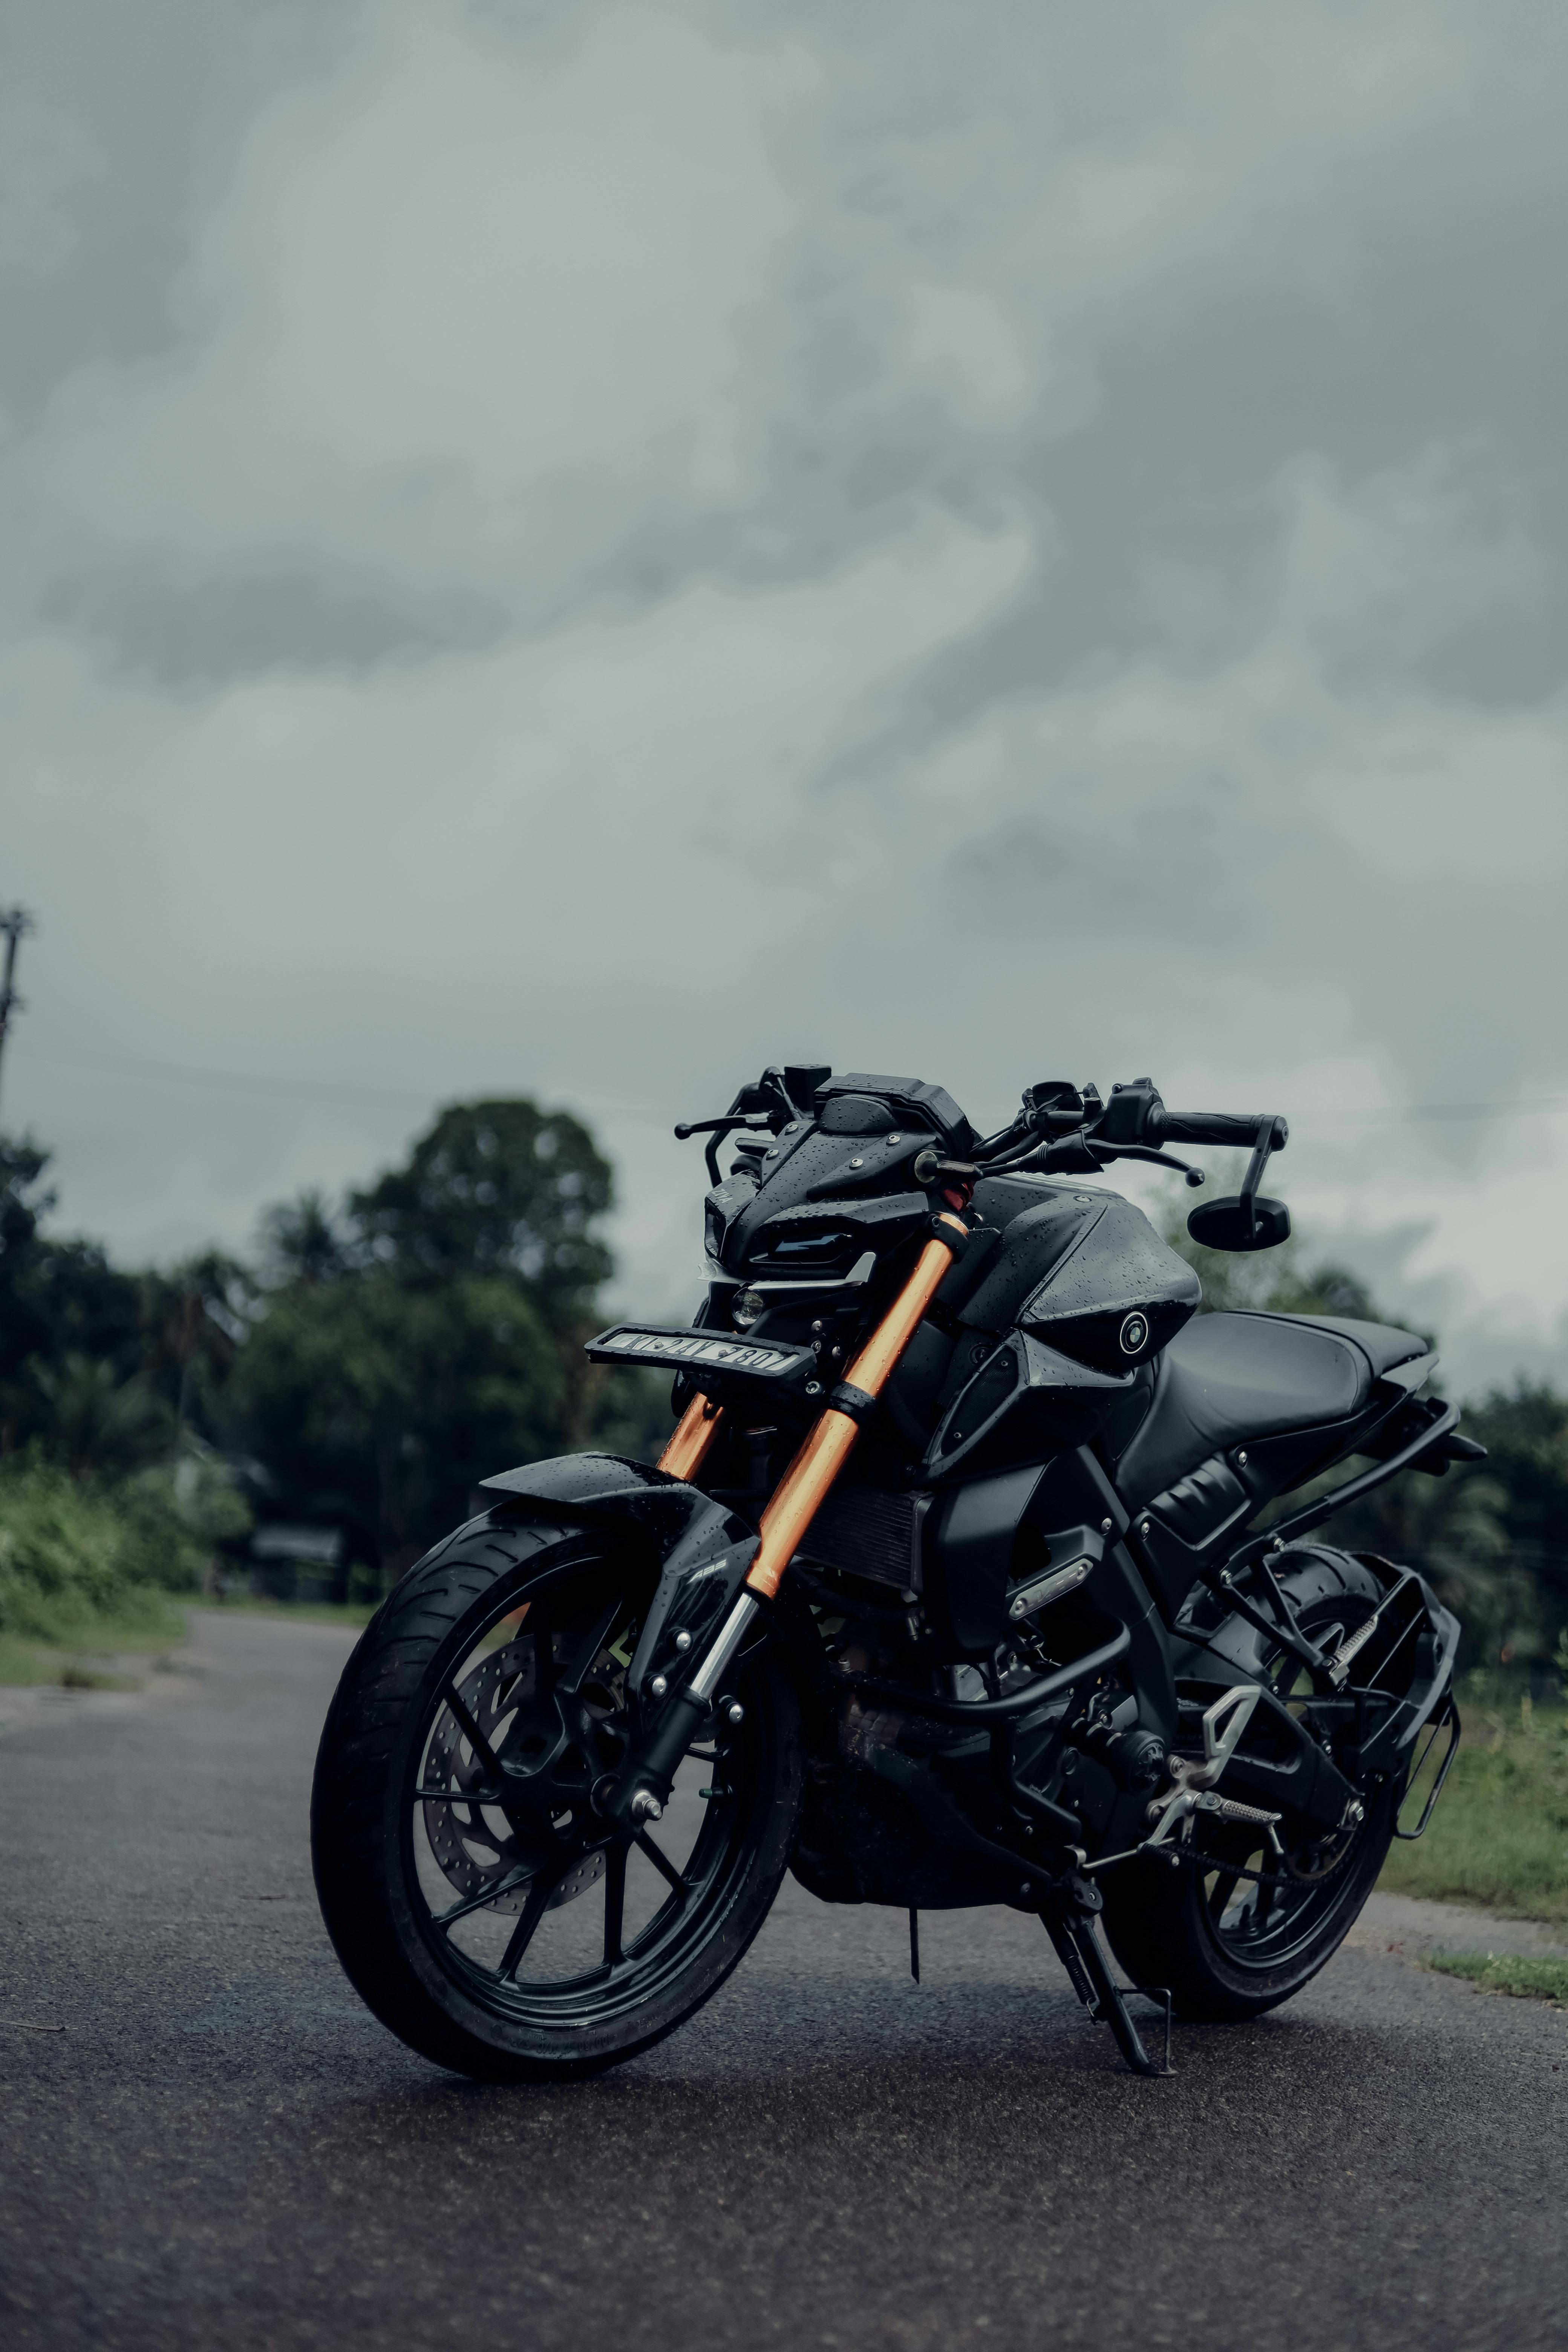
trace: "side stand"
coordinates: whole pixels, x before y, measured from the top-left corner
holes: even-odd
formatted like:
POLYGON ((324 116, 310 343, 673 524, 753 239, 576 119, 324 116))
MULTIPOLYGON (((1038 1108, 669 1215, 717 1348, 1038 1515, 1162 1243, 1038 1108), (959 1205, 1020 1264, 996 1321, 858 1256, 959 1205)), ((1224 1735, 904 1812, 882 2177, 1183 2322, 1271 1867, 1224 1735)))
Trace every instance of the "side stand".
POLYGON ((1164 2049, 1163 2064, 1149 2056, 1113 1975, 1097 1927, 1103 1899, 1093 1880, 1073 1872, 1056 1883, 1039 1916, 1077 1994, 1094 2021, 1109 2023, 1122 2058, 1134 2072, 1152 2078, 1172 2074, 1171 2050, 1172 2002, 1168 1990, 1129 1988, 1163 2007, 1164 2049))

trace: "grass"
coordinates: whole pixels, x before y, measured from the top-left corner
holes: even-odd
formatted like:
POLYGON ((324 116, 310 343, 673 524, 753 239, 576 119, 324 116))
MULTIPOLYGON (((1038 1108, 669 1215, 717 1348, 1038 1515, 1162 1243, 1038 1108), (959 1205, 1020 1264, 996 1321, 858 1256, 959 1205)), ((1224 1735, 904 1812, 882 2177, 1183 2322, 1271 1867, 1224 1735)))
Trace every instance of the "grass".
POLYGON ((74 1630, 79 1637, 69 1643, 47 1642, 0 1630, 0 1686, 131 1690, 139 1686, 136 1676, 117 1670, 127 1659, 157 1656, 185 1638, 184 1612, 170 1607, 155 1629, 142 1622, 130 1624, 110 1616, 85 1620, 74 1630))
POLYGON ((368 1623, 380 1603, 287 1602, 250 1593, 227 1593, 221 1596, 205 1596, 198 1605, 226 1613, 237 1612, 267 1615, 300 1622, 331 1625, 357 1631, 368 1623))
POLYGON ((1424 1963, 1434 1970, 1468 1979, 1483 1990, 1517 1997, 1545 2000, 1560 2007, 1568 2007, 1568 1958, 1546 1957, 1433 1954, 1424 1963))
POLYGON ((58 1677, 60 1687, 73 1690, 96 1690, 132 1691, 140 1687, 137 1678, 96 1668, 73 1658, 63 1666, 58 1677))
MULTIPOLYGON (((55 1686, 79 1690, 133 1690, 141 1686, 136 1673, 125 1670, 144 1657, 150 1664, 188 1638, 186 1608, 158 1596, 157 1623, 150 1625, 142 1619, 130 1622, 112 1615, 85 1615, 72 1624, 70 1641, 47 1641, 0 1629, 0 1687, 55 1686)), ((270 1616, 297 1622, 337 1626, 352 1632, 362 1629, 374 1612, 366 1604, 287 1603, 252 1595, 195 1598, 195 1605, 221 1611, 270 1616)))
MULTIPOLYGON (((1380 1881, 1382 1891, 1469 1905, 1505 1916, 1568 1922, 1568 1706, 1532 1705, 1529 1698, 1504 1696, 1492 1678, 1476 1675, 1458 1694, 1467 1728, 1451 1773, 1424 1839, 1394 1844, 1380 1881)), ((1415 1796, 1405 1811, 1407 1822, 1419 1816, 1415 1796)))

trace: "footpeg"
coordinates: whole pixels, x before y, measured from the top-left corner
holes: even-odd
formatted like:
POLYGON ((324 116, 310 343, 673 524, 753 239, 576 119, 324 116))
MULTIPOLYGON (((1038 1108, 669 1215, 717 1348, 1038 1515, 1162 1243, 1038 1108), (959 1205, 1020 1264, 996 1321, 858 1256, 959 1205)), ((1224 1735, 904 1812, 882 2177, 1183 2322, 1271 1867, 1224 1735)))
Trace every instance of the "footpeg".
POLYGON ((1168 1759, 1172 1785, 1151 1802, 1147 1817, 1152 1826, 1142 1850, 1162 1846, 1174 1836, 1186 1837, 1194 1815, 1202 1811, 1232 1823, 1263 1828, 1276 1853, 1279 1851, 1277 1826, 1282 1815, 1218 1795, 1215 1787, 1235 1752, 1262 1694, 1256 1685, 1237 1685, 1205 1710, 1202 1721, 1205 1752, 1201 1764, 1177 1755, 1168 1759))

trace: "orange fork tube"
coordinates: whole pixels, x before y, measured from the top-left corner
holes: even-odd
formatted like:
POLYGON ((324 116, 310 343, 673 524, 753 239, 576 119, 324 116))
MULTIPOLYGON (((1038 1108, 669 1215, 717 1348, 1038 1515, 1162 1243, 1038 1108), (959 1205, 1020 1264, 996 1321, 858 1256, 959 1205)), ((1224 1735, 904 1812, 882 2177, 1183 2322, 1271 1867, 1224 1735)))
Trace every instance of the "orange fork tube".
POLYGON ((679 1478, 690 1479, 700 1466, 716 1440, 724 1409, 699 1391, 688 1408, 659 1457, 658 1467, 679 1478))
MULTIPOLYGON (((759 1521, 761 1542, 746 1580, 747 1590, 769 1600, 776 1594, 784 1572, 853 1447, 859 1431, 855 1418, 829 1407, 814 1424, 759 1521)), ((846 1383, 878 1397, 919 1326, 956 1254, 956 1248, 939 1237, 927 1244, 903 1289, 844 1375, 846 1383)), ((967 1232, 958 1219, 943 1216, 938 1221, 952 1226, 956 1240, 967 1232)))

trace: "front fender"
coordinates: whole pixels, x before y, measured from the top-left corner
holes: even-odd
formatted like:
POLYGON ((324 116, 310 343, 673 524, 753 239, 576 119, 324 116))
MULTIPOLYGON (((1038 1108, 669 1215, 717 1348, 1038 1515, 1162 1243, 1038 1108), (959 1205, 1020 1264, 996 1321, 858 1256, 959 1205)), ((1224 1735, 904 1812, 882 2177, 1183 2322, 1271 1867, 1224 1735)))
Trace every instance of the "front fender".
POLYGON ((689 1483, 647 1464, 606 1454, 584 1454, 549 1459, 497 1474, 480 1484, 474 1496, 479 1507, 511 1512, 537 1506, 595 1532, 614 1528, 649 1550, 661 1565, 658 1582, 628 1669, 628 1688, 635 1707, 640 1706, 646 1683, 657 1672, 672 1678, 689 1650, 700 1654, 741 1587, 758 1546, 757 1532, 746 1520, 689 1483))

